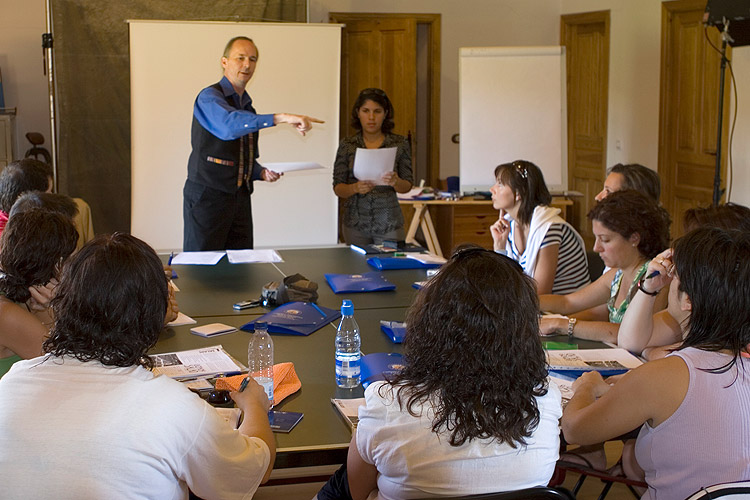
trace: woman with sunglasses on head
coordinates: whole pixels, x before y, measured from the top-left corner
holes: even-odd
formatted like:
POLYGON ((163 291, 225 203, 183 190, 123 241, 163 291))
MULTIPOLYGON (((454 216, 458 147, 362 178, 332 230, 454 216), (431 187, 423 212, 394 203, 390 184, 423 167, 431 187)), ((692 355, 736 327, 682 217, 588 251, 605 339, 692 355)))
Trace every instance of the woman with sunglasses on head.
POLYGON ((719 483, 750 479, 750 463, 748 455, 750 407, 750 358, 750 234, 743 231, 701 227, 676 240, 671 261, 674 265, 673 279, 670 286, 675 292, 679 310, 689 312, 685 339, 677 350, 665 358, 649 362, 627 373, 611 385, 595 372, 585 374, 574 383, 575 394, 566 407, 562 420, 562 428, 566 441, 584 445, 604 441, 641 427, 635 447, 635 458, 644 472, 648 489, 643 499, 683 499, 704 487, 719 483))
POLYGON ((548 381, 546 359, 538 333, 538 300, 534 283, 512 259, 476 246, 461 247, 419 293, 408 313, 404 344, 405 368, 391 380, 371 383, 365 391, 365 405, 359 408, 359 422, 350 443, 347 463, 317 495, 318 500, 349 497, 387 499, 463 495, 515 490, 547 485, 554 471, 559 449, 558 419, 561 413, 559 388, 548 381), (487 281, 499 285, 487 288, 487 281))
POLYGON ((576 230, 559 216, 560 210, 550 207, 551 196, 546 186, 542 172, 535 164, 521 159, 512 163, 500 164, 495 170, 496 182, 491 189, 494 208, 500 211, 500 218, 490 227, 495 251, 503 253, 520 263, 526 273, 536 280, 538 294, 569 294, 585 286, 590 282, 584 242, 576 230))
POLYGON ((392 104, 384 91, 377 88, 368 88, 361 91, 354 104, 351 115, 351 124, 359 133, 341 141, 334 164, 333 183, 334 192, 343 202, 342 233, 347 244, 366 245, 387 240, 403 240, 405 236, 403 216, 395 192, 406 193, 411 189, 413 180, 410 145, 403 136, 391 133, 394 127, 393 117, 394 113, 392 104), (354 161, 357 149, 372 149, 397 147, 395 163, 392 171, 385 174, 380 183, 356 178, 353 171, 354 161))

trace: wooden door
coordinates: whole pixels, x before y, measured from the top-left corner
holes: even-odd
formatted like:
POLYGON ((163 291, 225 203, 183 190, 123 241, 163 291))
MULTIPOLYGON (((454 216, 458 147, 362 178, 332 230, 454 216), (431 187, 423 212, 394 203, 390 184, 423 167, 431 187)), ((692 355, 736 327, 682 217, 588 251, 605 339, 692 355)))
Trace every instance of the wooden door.
POLYGON ((343 31, 342 50, 341 137, 349 136, 356 131, 349 125, 351 110, 360 90, 369 87, 382 88, 388 95, 394 107, 394 132, 405 136, 411 133, 414 137, 416 129, 416 92, 417 88, 416 67, 416 21, 412 18, 397 18, 385 17, 381 19, 353 20, 346 20, 346 26, 343 31))
POLYGON ((594 196, 601 190, 606 170, 607 117, 609 60, 609 11, 567 15, 561 17, 561 44, 566 47, 568 134, 568 189, 583 193, 583 197, 574 199, 571 222, 581 234, 589 248, 593 246, 594 238, 586 215, 595 201, 594 196))
MULTIPOLYGON (((720 47, 719 32, 714 28, 709 28, 705 35, 702 18, 705 7, 705 0, 681 0, 662 3, 662 56, 660 110, 659 171, 662 181, 662 202, 672 216, 672 237, 678 237, 682 232, 682 215, 687 208, 711 204, 715 166, 717 133, 720 56, 707 42, 706 35, 716 47, 720 47)), ((725 100, 723 135, 722 143, 724 152, 726 143, 728 96, 725 100)), ((725 165, 722 165, 722 178, 726 180, 725 165)))

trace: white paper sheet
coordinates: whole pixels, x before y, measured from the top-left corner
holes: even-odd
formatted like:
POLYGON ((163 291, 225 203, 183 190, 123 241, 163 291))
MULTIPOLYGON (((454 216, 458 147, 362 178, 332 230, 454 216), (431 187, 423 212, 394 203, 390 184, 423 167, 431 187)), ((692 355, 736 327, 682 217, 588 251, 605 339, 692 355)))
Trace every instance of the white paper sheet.
POLYGON ((391 148, 385 148, 371 149, 357 148, 354 161, 353 172, 355 177, 359 180, 369 180, 375 182, 376 185, 385 185, 382 178, 384 174, 393 171, 395 162, 397 148, 393 147, 391 148))
POLYGON ((174 257, 171 264, 182 265, 216 265, 226 253, 223 251, 205 251, 203 252, 182 252, 174 257))
POLYGON ((177 318, 173 321, 166 325, 171 327, 195 324, 197 323, 197 321, 181 312, 178 312, 177 318))
POLYGON ((223 373, 232 373, 241 371, 246 368, 239 364, 225 351, 221 345, 199 349, 150 355, 154 362, 153 373, 174 378, 201 377, 223 373))
POLYGON ((270 249, 259 250, 249 249, 242 250, 226 250, 228 261, 233 264, 244 263, 260 263, 283 262, 283 260, 276 250, 270 249))
POLYGON ((268 169, 278 173, 283 173, 295 171, 318 169, 323 169, 323 166, 316 162, 277 162, 275 163, 263 163, 263 166, 268 169))

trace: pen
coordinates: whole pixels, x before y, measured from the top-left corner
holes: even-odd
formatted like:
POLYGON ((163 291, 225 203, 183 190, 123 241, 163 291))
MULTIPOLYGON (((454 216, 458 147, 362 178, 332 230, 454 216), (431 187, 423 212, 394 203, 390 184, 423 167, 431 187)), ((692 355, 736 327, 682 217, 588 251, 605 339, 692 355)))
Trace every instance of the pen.
POLYGON ((242 380, 242 381, 238 392, 243 392, 246 388, 249 382, 250 377, 248 376, 242 380))
POLYGON ((169 256, 167 265, 170 266, 171 266, 173 258, 174 258, 174 252, 171 252, 169 256))
POLYGON ((327 316, 319 306, 313 302, 309 303, 325 318, 327 316))
POLYGON ((655 277, 660 275, 660 273, 658 270, 654 270, 654 271, 644 278, 645 279, 651 279, 655 277))

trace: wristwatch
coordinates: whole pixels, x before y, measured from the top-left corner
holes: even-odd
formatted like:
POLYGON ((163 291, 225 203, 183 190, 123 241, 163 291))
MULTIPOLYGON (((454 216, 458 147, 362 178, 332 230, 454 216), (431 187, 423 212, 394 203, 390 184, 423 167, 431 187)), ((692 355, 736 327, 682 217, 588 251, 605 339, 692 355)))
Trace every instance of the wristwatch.
POLYGON ((568 318, 568 325, 567 330, 568 338, 570 341, 573 337, 574 328, 577 322, 577 318, 570 317, 572 318, 568 318))

